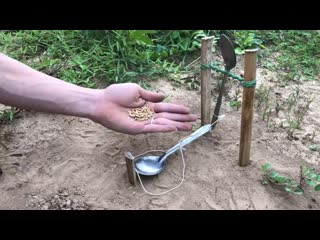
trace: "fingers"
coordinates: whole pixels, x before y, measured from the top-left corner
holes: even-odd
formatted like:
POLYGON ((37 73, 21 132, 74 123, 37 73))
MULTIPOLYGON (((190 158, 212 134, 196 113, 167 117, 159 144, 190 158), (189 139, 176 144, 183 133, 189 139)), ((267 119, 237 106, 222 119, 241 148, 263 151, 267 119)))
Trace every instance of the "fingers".
POLYGON ((157 103, 155 104, 154 104, 153 108, 156 113, 163 112, 177 113, 184 114, 188 114, 190 111, 190 109, 184 106, 175 104, 167 103, 157 103))
POLYGON ((162 94, 161 94, 154 92, 148 91, 142 88, 139 91, 141 97, 145 100, 152 102, 160 102, 164 99, 164 95, 162 94))
POLYGON ((171 120, 164 118, 158 118, 153 120, 151 125, 155 124, 156 125, 166 125, 173 126, 176 130, 183 131, 190 131, 192 128, 192 124, 190 123, 180 122, 171 120))
POLYGON ((177 130, 176 127, 169 125, 150 124, 143 126, 143 130, 142 133, 149 133, 166 132, 173 132, 177 130))
POLYGON ((161 118, 163 118, 176 121, 183 122, 193 122, 197 120, 197 116, 192 114, 181 114, 173 113, 163 112, 159 112, 161 113, 157 113, 154 115, 154 119, 161 118))
POLYGON ((135 108, 139 108, 145 105, 146 101, 141 98, 138 99, 138 100, 130 104, 131 105, 127 107, 135 108))

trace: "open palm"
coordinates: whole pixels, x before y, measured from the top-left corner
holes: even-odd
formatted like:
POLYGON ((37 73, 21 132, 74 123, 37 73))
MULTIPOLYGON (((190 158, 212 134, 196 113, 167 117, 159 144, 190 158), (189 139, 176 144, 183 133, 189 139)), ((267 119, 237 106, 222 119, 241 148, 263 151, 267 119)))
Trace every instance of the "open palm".
POLYGON ((191 114, 188 108, 180 105, 160 102, 164 99, 163 95, 153 92, 147 91, 136 84, 130 83, 123 84, 114 84, 101 91, 101 92, 97 100, 96 107, 95 121, 110 129, 123 133, 136 134, 158 132, 170 132, 178 130, 183 131, 188 131, 192 129, 192 123, 198 118, 191 114), (147 102, 149 106, 155 113, 152 120, 140 121, 136 121, 128 116, 128 110, 141 107, 146 104, 147 102))

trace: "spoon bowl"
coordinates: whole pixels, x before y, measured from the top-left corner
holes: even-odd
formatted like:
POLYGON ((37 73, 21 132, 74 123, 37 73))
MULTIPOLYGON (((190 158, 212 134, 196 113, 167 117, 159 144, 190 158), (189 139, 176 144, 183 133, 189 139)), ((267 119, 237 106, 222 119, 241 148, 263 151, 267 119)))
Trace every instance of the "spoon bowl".
POLYGON ((163 160, 162 162, 159 161, 161 157, 162 156, 144 156, 135 161, 135 168, 138 173, 142 175, 149 176, 156 175, 160 173, 164 168, 164 164, 163 160))
POLYGON ((208 124, 203 126, 184 139, 174 146, 168 150, 163 154, 159 156, 145 156, 141 157, 136 160, 135 161, 135 168, 136 172, 142 175, 151 176, 156 175, 162 171, 164 169, 165 163, 168 157, 181 148, 195 140, 211 130, 212 130, 212 124, 208 124))

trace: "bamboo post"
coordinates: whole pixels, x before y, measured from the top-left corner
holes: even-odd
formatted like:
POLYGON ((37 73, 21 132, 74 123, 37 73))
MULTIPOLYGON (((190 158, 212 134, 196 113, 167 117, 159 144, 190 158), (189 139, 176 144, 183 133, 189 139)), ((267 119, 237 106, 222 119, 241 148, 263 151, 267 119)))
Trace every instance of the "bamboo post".
MULTIPOLYGON (((253 116, 254 102, 255 88, 254 87, 250 88, 243 88, 242 106, 241 121, 240 149, 239 154, 239 166, 243 167, 248 165, 250 160, 250 153, 252 134, 252 122, 253 116)), ((257 54, 258 50, 255 49, 245 51, 244 72, 244 81, 250 81, 255 80, 256 76, 256 70, 257 54)))
MULTIPOLYGON (((201 126, 205 125, 210 123, 211 118, 210 111, 211 105, 210 107, 211 99, 210 79, 211 77, 211 69, 201 69, 201 126)), ((212 59, 212 48, 213 38, 215 37, 204 37, 206 38, 202 38, 201 45, 201 63, 207 65, 211 63, 212 59)))
POLYGON ((130 152, 126 152, 125 155, 126 164, 127 170, 129 181, 132 184, 130 185, 136 186, 136 174, 134 164, 134 158, 130 152))

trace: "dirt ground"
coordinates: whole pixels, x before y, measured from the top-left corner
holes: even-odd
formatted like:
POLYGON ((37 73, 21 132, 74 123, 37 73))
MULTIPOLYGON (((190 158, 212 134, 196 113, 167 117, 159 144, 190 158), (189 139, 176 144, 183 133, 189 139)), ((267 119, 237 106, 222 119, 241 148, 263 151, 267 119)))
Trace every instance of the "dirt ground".
MULTIPOLYGON (((262 209, 320 209, 320 194, 307 190, 304 195, 291 195, 271 185, 261 185, 261 165, 267 162, 271 163, 276 170, 297 179, 299 175, 299 167, 304 161, 318 166, 319 153, 310 151, 300 140, 289 141, 285 137, 285 132, 269 130, 256 112, 254 113, 251 155, 251 164, 244 168, 238 167, 238 162, 241 113, 224 102, 221 111, 226 117, 219 123, 211 136, 201 138, 187 146, 185 152, 186 165, 185 180, 181 187, 163 196, 151 196, 145 193, 140 185, 133 187, 128 182, 124 157, 126 151, 138 154, 151 149, 166 149, 174 145, 183 137, 191 133, 148 134, 136 136, 131 136, 111 131, 86 119, 30 112, 21 112, 22 116, 10 125, 2 125, 0 129, 0 165, 2 172, 0 176, 0 209, 204 209, 223 210, 236 209, 241 210, 262 209)), ((159 176, 142 178, 147 190, 157 193, 165 191, 180 182, 182 171, 182 161, 179 153, 168 160, 164 171, 159 176)), ((153 88, 171 95, 169 102, 187 104, 200 118, 200 92, 174 87, 169 81, 160 80, 154 83, 153 88)), ((316 107, 320 104, 319 83, 308 82, 302 86, 316 97, 304 122, 304 131, 306 135, 312 129, 319 133, 320 110, 316 107)), ((262 69, 258 69, 258 85, 272 80, 272 73, 264 73, 262 69)), ((319 143, 319 134, 314 140, 319 143)))

